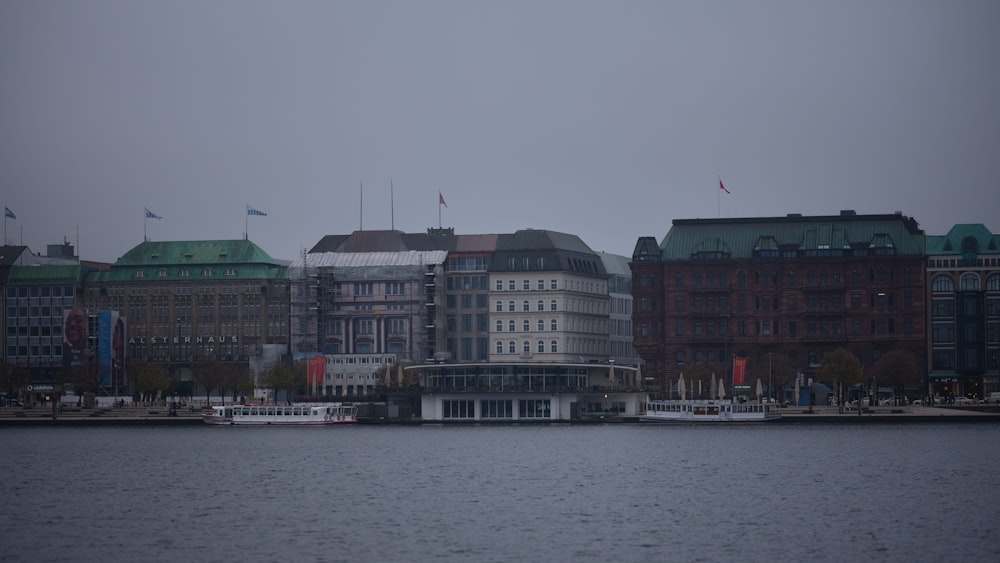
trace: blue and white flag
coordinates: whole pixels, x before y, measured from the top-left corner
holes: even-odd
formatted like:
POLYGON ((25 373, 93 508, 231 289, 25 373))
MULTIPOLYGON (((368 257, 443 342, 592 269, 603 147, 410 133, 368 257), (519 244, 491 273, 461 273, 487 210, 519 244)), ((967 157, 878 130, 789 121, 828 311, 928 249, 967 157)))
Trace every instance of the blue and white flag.
POLYGON ((162 219, 162 217, 157 215, 152 212, 147 208, 144 208, 145 214, 145 218, 162 219))
POLYGON ((5 206, 5 218, 17 219, 16 218, 16 216, 12 210, 5 206))
POLYGON ((267 216, 267 213, 253 208, 248 206, 247 207, 247 215, 250 216, 267 216))

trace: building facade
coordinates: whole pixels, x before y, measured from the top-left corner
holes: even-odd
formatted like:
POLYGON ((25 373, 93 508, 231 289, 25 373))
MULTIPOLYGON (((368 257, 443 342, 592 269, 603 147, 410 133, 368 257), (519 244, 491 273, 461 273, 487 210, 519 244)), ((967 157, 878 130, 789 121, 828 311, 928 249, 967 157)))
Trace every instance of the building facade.
POLYGON ((223 365, 264 368, 260 361, 270 351, 272 359, 288 350, 288 270, 249 240, 143 242, 127 252, 106 270, 90 272, 86 277, 83 302, 87 310, 117 310, 126 321, 125 352, 128 359, 162 366, 168 371, 179 395, 203 394, 192 375, 203 365, 223 365))
POLYGON ((747 381, 762 379, 766 385, 771 362, 777 358, 806 379, 813 377, 825 353, 843 347, 854 353, 867 370, 890 350, 902 349, 912 354, 919 365, 924 363, 926 306, 923 263, 924 235, 915 220, 901 215, 860 215, 844 210, 840 215, 831 216, 676 220, 660 245, 652 237, 639 238, 632 259, 634 300, 635 346, 663 393, 670 394, 680 375, 700 364, 715 365, 718 372, 730 374, 734 357, 747 358, 747 381))
POLYGON ((929 338, 926 354, 929 359, 929 382, 931 392, 942 397, 957 395, 980 398, 993 391, 1000 391, 1000 235, 993 234, 982 224, 956 224, 945 236, 927 236, 927 288, 929 338))

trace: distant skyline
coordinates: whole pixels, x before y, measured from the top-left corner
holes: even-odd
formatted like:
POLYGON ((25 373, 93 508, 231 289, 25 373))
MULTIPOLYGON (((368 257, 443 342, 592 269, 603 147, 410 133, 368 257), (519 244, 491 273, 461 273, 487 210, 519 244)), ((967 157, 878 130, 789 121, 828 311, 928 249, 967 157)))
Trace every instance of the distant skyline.
POLYGON ((82 259, 112 262, 143 240, 199 240, 248 238, 277 259, 292 260, 327 234, 347 234, 360 228, 422 232, 439 224, 460 234, 505 233, 532 227, 575 234, 595 250, 629 256, 639 236, 664 237, 674 219, 808 215, 900 213, 915 218, 928 235, 943 235, 956 223, 981 223, 999 233, 1000 188, 995 164, 1000 154, 1000 33, 1000 3, 990 0, 781 1, 739 2, 591 1, 306 1, 222 0, 45 2, 6 0, 0 11, 0 203, 17 215, 6 219, 6 239, 39 252, 64 241, 78 244, 82 259))

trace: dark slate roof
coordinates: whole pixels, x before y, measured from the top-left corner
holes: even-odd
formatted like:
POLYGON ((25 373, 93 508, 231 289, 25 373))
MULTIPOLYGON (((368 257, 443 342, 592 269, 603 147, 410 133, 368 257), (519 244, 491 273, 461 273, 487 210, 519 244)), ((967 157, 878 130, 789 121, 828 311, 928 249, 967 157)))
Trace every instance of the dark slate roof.
POLYGON ((355 231, 349 235, 326 235, 315 245, 310 249, 308 253, 342 252, 346 253, 357 252, 390 252, 450 250, 455 247, 457 237, 453 235, 413 233, 406 233, 395 230, 367 230, 363 231, 355 231))
POLYGON ((540 270, 559 270, 576 272, 581 274, 606 277, 607 273, 600 257, 577 236, 548 230, 524 229, 511 234, 499 235, 497 239, 496 252, 489 271, 511 271, 507 258, 516 258, 514 271, 527 271, 516 259, 525 257, 534 258, 544 258, 545 264, 540 270))
POLYGON ((18 258, 22 256, 23 253, 28 251, 28 247, 19 245, 4 245, 0 247, 0 267, 14 265, 18 258))
POLYGON ((960 255, 966 253, 965 247, 969 246, 968 252, 979 254, 1000 254, 1000 235, 992 234, 983 224, 957 224, 950 229, 947 235, 939 236, 927 236, 926 251, 928 255, 960 255))
POLYGON ((522 229, 512 234, 498 235, 496 251, 509 251, 562 250, 584 254, 595 254, 593 250, 588 246, 576 235, 540 229, 522 229))
POLYGON ((149 241, 141 243, 130 250, 113 264, 113 267, 124 266, 202 264, 274 263, 273 259, 257 245, 245 239, 236 240, 176 241, 153 242, 149 241))
MULTIPOLYGON (((675 220, 672 227, 659 246, 663 260, 687 260, 697 253, 719 253, 730 259, 753 258, 755 250, 792 250, 803 251, 823 248, 838 249, 864 248, 892 245, 897 256, 922 256, 924 252, 924 235, 914 219, 899 214, 857 215, 850 211, 834 216, 810 216, 792 215, 784 217, 717 219, 695 219, 675 220)), ((642 247, 637 244, 637 252, 642 247)))

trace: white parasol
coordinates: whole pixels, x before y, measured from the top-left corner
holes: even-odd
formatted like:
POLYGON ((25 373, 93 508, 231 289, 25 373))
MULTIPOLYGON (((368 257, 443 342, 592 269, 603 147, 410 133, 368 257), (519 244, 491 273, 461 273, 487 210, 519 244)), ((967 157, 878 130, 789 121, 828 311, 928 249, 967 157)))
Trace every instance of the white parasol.
POLYGON ((678 389, 678 393, 681 400, 685 400, 685 384, 683 374, 682 372, 677 383, 678 389))

